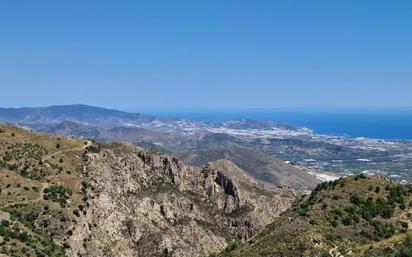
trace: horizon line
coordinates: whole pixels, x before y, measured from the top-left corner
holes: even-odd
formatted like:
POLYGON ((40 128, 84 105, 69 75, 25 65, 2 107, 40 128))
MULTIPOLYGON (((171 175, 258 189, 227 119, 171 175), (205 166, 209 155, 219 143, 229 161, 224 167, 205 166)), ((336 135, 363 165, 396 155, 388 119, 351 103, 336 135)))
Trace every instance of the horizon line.
POLYGON ((39 106, 2 107, 0 109, 10 109, 41 108, 61 107, 68 106, 83 106, 113 110, 132 113, 152 112, 157 113, 165 113, 163 114, 172 113, 211 113, 244 112, 257 112, 280 111, 343 111, 347 110, 356 111, 367 111, 390 110, 412 110, 412 106, 304 106, 270 107, 240 107, 204 108, 200 107, 196 108, 185 107, 175 108, 164 108, 130 107, 103 106, 81 103, 73 103, 71 104, 55 104, 39 106))

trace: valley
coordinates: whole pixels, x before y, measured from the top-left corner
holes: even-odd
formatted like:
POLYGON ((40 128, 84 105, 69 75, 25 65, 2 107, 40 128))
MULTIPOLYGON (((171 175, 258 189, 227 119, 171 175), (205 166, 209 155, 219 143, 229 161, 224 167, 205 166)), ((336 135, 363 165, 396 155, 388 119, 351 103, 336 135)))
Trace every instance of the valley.
POLYGON ((56 137, 41 133, 34 133, 14 126, 0 125, 0 253, 9 256, 180 256, 200 256, 223 250, 232 240, 245 240, 254 236, 289 207, 300 194, 285 187, 271 187, 258 182, 230 161, 223 160, 209 163, 200 167, 188 166, 172 157, 124 143, 100 143, 65 137, 56 137))
POLYGON ((171 256, 186 257, 197 256, 224 257, 283 256, 339 256, 398 257, 398 253, 410 249, 412 190, 409 183, 411 146, 409 141, 394 141, 319 135, 308 129, 270 122, 244 119, 224 122, 206 122, 163 119, 137 114, 131 114, 94 107, 78 105, 36 110, 19 110, 20 116, 1 116, 0 121, 14 125, 0 125, 0 253, 9 256, 171 256))
MULTIPOLYGON (((239 156, 243 159, 260 158, 254 167, 242 167, 251 174, 255 170, 262 170, 261 174, 255 174, 255 178, 272 184, 276 179, 273 174, 273 170, 267 160, 272 159, 269 163, 281 159, 288 165, 298 169, 305 168, 317 173, 330 173, 334 177, 345 176, 362 173, 373 175, 382 175, 403 183, 412 181, 412 141, 403 141, 347 137, 316 134, 312 130, 274 122, 249 119, 232 120, 221 122, 212 122, 188 120, 159 118, 142 114, 130 113, 83 105, 73 105, 69 106, 56 106, 40 108, 0 109, 0 121, 15 124, 35 130, 60 135, 72 136, 101 141, 123 141, 173 155, 191 164, 201 165, 208 161, 220 159, 222 152, 226 153, 226 158, 241 166, 239 156), (195 153, 202 151, 202 159, 194 158, 195 153)), ((301 187, 306 190, 311 182, 301 187)))

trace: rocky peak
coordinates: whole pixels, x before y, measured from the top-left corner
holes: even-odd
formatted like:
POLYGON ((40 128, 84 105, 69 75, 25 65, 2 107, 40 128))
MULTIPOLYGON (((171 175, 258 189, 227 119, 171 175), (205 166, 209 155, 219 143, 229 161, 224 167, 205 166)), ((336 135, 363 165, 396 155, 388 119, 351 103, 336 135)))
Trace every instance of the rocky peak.
POLYGON ((97 154, 89 154, 88 168, 92 178, 91 186, 97 190, 90 192, 92 214, 84 217, 76 229, 90 241, 88 249, 72 241, 71 253, 80 253, 87 256, 98 256, 104 252, 104 256, 162 256, 166 250, 170 256, 195 256, 204 255, 221 249, 233 239, 245 239, 254 235, 273 219, 290 206, 296 197, 295 193, 289 190, 263 187, 254 180, 234 179, 229 175, 242 171, 232 163, 227 163, 234 171, 225 171, 227 167, 209 164, 199 168, 185 165, 176 159, 166 155, 151 153, 146 150, 129 146, 110 145, 97 154), (100 231, 84 231, 83 224, 96 223, 100 231), (110 248, 99 249, 98 245, 110 245, 110 248))

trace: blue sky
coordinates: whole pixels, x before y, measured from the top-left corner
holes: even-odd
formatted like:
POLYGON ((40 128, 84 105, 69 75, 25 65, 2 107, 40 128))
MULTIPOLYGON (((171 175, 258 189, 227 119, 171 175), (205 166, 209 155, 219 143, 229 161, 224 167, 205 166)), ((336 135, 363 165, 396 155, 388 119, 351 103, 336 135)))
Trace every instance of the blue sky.
POLYGON ((129 110, 180 110, 312 107, 358 107, 367 106, 389 107, 412 106, 412 1, 353 0, 339 1, 269 1, 243 0, 173 1, 79 1, 6 1, 0 1, 0 99, 2 107, 41 106, 57 104, 83 103, 129 110))

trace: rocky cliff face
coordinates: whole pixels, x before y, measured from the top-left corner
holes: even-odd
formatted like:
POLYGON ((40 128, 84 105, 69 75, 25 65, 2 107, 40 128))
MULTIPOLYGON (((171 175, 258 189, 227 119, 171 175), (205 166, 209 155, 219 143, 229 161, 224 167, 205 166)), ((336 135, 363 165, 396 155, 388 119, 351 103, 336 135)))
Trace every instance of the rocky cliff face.
POLYGON ((0 125, 0 254, 19 256, 145 256, 169 256, 184 257, 201 256, 222 250, 233 240, 249 239, 290 206, 296 197, 296 193, 289 189, 270 187, 261 185, 230 161, 218 161, 199 167, 185 165, 173 157, 154 153, 144 149, 121 143, 102 144, 70 138, 34 133, 16 127, 0 125))
POLYGON ((206 165, 203 169, 184 165, 177 160, 168 156, 151 154, 144 150, 122 145, 114 145, 97 154, 90 154, 86 169, 90 180, 90 206, 87 215, 81 217, 75 226, 73 235, 69 240, 70 247, 69 254, 74 256, 79 254, 83 256, 197 256, 215 252, 223 248, 233 239, 245 239, 255 235, 258 231, 290 206, 295 197, 295 193, 285 189, 264 188, 249 177, 238 178, 237 181, 229 176, 227 168, 235 169, 231 174, 243 172, 230 162, 206 165))

